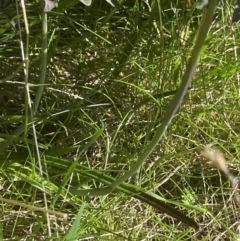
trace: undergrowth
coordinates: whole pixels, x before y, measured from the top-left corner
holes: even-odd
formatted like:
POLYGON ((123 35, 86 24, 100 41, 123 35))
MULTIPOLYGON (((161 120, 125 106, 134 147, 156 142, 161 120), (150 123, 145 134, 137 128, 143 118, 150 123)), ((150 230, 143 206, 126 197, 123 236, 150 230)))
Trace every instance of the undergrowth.
POLYGON ((126 181, 134 186, 154 193, 176 204, 178 209, 196 220, 200 225, 200 231, 196 231, 135 198, 133 193, 115 191, 103 196, 75 196, 69 191, 71 187, 98 188, 103 186, 101 174, 106 174, 113 178, 118 178, 132 166, 143 149, 152 138, 156 129, 160 124, 179 85, 194 44, 202 12, 195 9, 193 1, 121 1, 122 9, 117 10, 104 1, 94 1, 91 7, 86 7, 78 1, 73 1, 72 6, 63 4, 67 1, 60 0, 59 6, 48 13, 48 47, 46 80, 43 85, 44 89, 34 120, 41 167, 38 163, 36 144, 30 120, 19 135, 15 131, 24 123, 29 114, 26 99, 24 66, 19 42, 23 39, 24 51, 29 53, 28 68, 31 100, 33 104, 37 94, 40 72, 44 65, 41 58, 42 44, 42 18, 39 6, 34 3, 27 3, 26 9, 29 32, 27 36, 21 8, 19 18, 22 36, 20 36, 17 25, 12 26, 8 18, 17 23, 15 4, 3 10, 0 19, 1 42, 0 55, 0 113, 1 197, 41 208, 46 207, 43 194, 45 192, 48 208, 68 215, 67 219, 55 213, 51 214, 2 201, 1 226, 2 240, 68 240, 75 226, 75 240, 191 240, 195 238, 203 240, 237 240, 239 235, 238 208, 232 197, 233 191, 226 177, 214 167, 204 161, 199 154, 201 149, 209 144, 221 150, 226 156, 231 171, 238 175, 240 115, 239 106, 239 66, 238 53, 239 37, 238 24, 229 25, 233 8, 232 1, 220 2, 206 41, 205 49, 199 60, 194 78, 180 109, 162 140, 136 174, 126 181), (100 171, 92 174, 92 170, 100 171))

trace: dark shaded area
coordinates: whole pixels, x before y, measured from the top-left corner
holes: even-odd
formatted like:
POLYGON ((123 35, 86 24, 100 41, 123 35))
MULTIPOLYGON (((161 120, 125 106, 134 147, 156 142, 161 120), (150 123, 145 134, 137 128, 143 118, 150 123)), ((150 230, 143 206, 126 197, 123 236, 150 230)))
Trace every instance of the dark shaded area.
POLYGON ((238 22, 240 19, 240 0, 238 0, 236 4, 232 18, 232 24, 234 22, 238 22))
POLYGON ((4 9, 5 8, 6 8, 14 2, 14 0, 1 0, 0 3, 0 11, 4 9))

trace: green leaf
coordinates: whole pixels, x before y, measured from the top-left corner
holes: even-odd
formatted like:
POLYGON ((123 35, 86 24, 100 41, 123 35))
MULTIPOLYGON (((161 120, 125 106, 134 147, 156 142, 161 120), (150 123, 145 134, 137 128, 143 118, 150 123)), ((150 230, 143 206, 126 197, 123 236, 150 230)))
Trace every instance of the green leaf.
POLYGON ((77 236, 78 229, 82 215, 84 208, 86 204, 86 202, 85 200, 82 204, 82 205, 74 221, 72 226, 67 235, 66 240, 67 241, 71 241, 76 240, 77 236))

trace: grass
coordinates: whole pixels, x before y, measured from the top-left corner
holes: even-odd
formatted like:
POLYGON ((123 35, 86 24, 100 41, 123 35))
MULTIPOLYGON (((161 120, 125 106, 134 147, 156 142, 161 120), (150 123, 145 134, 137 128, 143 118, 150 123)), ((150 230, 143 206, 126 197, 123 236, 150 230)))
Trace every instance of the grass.
MULTIPOLYGON (((89 9, 75 0, 70 7, 63 1, 47 15, 48 37, 44 43, 42 24, 46 15, 38 13, 34 4, 27 5, 28 36, 25 31, 23 18, 20 14, 25 55, 30 59, 24 67, 20 52, 19 42, 21 38, 3 15, 1 15, 0 84, 1 91, 0 142, 2 199, 1 231, 3 240, 193 240, 237 240, 239 235, 238 218, 238 207, 234 201, 232 188, 225 176, 210 164, 205 162, 199 154, 202 147, 211 144, 225 154, 231 172, 238 176, 239 122, 238 25, 229 25, 233 8, 232 1, 220 4, 195 72, 194 78, 181 106, 163 138, 139 170, 113 192, 103 196, 74 196, 71 188, 101 188, 120 177, 130 169, 152 139, 157 129, 161 124, 183 76, 188 59, 191 55, 202 12, 195 10, 191 1, 153 1, 149 6, 143 1, 122 1, 123 10, 117 11, 104 1, 95 1, 89 9), (198 222, 202 230, 198 231, 146 204, 142 192, 175 205, 177 209, 198 222), (26 125, 31 120, 25 95, 24 80, 28 80, 31 101, 35 102, 34 132, 31 124, 26 125), (49 214, 33 207, 45 208, 59 212, 49 214), (49 46, 48 56, 44 51, 44 44, 49 46), (16 201, 14 206, 6 200, 16 201), (22 202, 32 207, 22 207, 22 202), (38 107, 35 100, 40 99, 38 107), (48 70, 44 74, 45 64, 48 70)), ((14 5, 4 10, 11 17, 15 15, 14 5)))

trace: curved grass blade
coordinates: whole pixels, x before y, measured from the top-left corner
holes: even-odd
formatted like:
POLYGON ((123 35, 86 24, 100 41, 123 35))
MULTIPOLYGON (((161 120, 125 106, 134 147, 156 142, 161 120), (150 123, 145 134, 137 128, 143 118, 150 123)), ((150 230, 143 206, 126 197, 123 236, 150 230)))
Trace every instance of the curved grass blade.
POLYGON ((159 200, 152 196, 146 193, 142 192, 140 194, 134 195, 135 198, 143 202, 148 204, 158 210, 169 215, 170 216, 184 223, 189 226, 193 227, 196 231, 197 230, 199 229, 199 225, 191 218, 190 218, 187 216, 182 212, 178 210, 171 205, 160 200, 159 200))
MULTIPOLYGON (((143 191, 130 184, 122 183, 115 189, 127 195, 132 196, 137 199, 147 204, 164 213, 165 213, 190 226, 197 230, 199 226, 193 219, 186 216, 183 212, 179 211, 170 204, 166 203, 166 202, 159 199, 155 193, 154 195, 146 193, 143 191)), ((80 164, 75 165, 75 171, 83 176, 90 178, 93 180, 102 182, 106 185, 108 185, 114 181, 115 179, 97 170, 93 170, 87 167, 80 164)), ((58 168, 68 169, 71 164, 66 160, 49 156, 46 156, 46 164, 53 165, 58 168)), ((97 196, 99 189, 92 189, 91 193, 88 192, 89 189, 84 189, 80 190, 73 188, 69 190, 73 194, 79 196, 88 196, 88 194, 97 196)), ((206 211, 201 209, 200 211, 206 211)), ((108 191, 111 192, 111 190, 108 191)))
MULTIPOLYGON (((192 227, 197 230, 199 227, 197 223, 193 219, 188 217, 182 212, 176 209, 172 204, 175 205, 178 203, 167 200, 154 193, 147 193, 131 184, 123 183, 116 188, 116 190, 133 197, 153 207, 157 210, 161 212, 165 213, 174 218, 192 227)), ((79 174, 92 180, 98 181, 108 185, 114 181, 115 179, 105 174, 100 171, 91 169, 90 168, 75 162, 74 165, 68 160, 51 156, 43 156, 48 166, 56 169, 69 170, 73 171, 72 169, 79 174)), ((22 180, 26 181, 26 182, 40 190, 43 188, 40 184, 41 178, 37 175, 33 176, 29 173, 31 173, 31 169, 22 166, 19 162, 26 159, 28 155, 21 155, 13 153, 9 156, 1 154, 0 158, 5 161, 0 169, 11 173, 15 175, 22 180)), ((70 189, 71 194, 78 196, 88 196, 87 190, 79 190, 75 188, 70 189)), ((46 191, 49 192, 58 194, 59 188, 54 184, 48 182, 46 191)), ((201 208, 197 207, 188 206, 187 208, 197 210, 201 212, 206 212, 206 210, 201 208)), ((63 185, 61 188, 61 196, 66 196, 66 191, 63 185)), ((100 189, 95 189, 95 193, 91 192, 91 195, 98 195, 98 190, 100 189)), ((68 200, 71 204, 72 204, 72 200, 68 200)), ((183 205, 179 204, 181 206, 186 207, 183 205)))
POLYGON ((207 34, 209 29, 211 25, 212 19, 218 0, 212 0, 210 3, 208 8, 203 17, 199 30, 198 35, 192 54, 191 58, 189 60, 179 88, 176 93, 164 118, 161 125, 158 128, 153 138, 150 143, 146 147, 142 153, 139 157, 137 161, 131 168, 131 169, 122 176, 112 183, 109 187, 113 189, 115 188, 123 182, 127 180, 135 174, 145 161, 150 155, 156 146, 160 141, 165 133, 173 118, 178 110, 181 103, 190 85, 196 66, 199 56, 204 45, 207 34))

